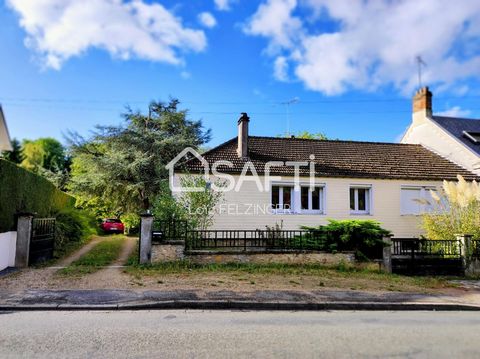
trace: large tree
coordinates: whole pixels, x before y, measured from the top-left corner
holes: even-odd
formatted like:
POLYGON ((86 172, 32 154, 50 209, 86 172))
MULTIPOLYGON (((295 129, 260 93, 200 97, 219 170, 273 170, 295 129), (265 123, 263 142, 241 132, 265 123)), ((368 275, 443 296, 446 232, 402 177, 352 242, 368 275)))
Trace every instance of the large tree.
POLYGON ((120 213, 132 213, 149 209, 153 198, 160 193, 164 183, 168 180, 168 172, 164 166, 186 147, 197 148, 210 140, 210 131, 203 129, 202 122, 187 119, 187 111, 178 109, 179 101, 173 98, 168 103, 154 102, 150 104, 148 114, 128 109, 124 117, 124 124, 117 126, 97 126, 92 136, 86 139, 76 134, 70 134, 69 139, 73 156, 72 173, 69 189, 85 204, 91 205, 92 201, 99 202, 106 209, 120 213))
POLYGON ((12 151, 3 151, 0 156, 2 158, 14 163, 19 164, 22 162, 22 148, 20 142, 15 138, 11 140, 12 151))

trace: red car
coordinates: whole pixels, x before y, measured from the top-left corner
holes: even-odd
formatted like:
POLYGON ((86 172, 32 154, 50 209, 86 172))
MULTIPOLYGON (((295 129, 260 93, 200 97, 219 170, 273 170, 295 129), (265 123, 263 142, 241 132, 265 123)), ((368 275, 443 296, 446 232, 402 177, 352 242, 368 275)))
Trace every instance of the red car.
POLYGON ((105 219, 102 221, 101 228, 102 230, 107 233, 124 233, 124 224, 118 219, 105 219))

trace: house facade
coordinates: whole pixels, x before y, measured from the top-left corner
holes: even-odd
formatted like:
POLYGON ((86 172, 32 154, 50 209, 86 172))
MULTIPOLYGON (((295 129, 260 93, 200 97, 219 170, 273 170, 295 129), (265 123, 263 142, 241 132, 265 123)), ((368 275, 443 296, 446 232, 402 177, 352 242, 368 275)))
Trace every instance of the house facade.
POLYGON ((412 122, 401 140, 401 143, 412 144, 420 144, 470 171, 480 175, 480 120, 441 116, 434 115, 432 111, 432 94, 428 88, 423 88, 416 93, 414 97, 412 122))
POLYGON ((12 148, 9 134, 5 118, 2 107, 0 105, 0 151, 12 151, 12 148))
POLYGON ((437 190, 444 180, 455 180, 458 174, 469 180, 477 179, 475 174, 419 144, 407 144, 319 140, 250 136, 248 131, 249 117, 243 113, 238 122, 238 136, 203 154, 203 161, 193 158, 175 169, 174 181, 179 185, 181 176, 202 173, 208 163, 209 180, 213 184, 223 182, 224 200, 217 206, 213 229, 229 229, 252 230, 279 225, 284 229, 298 229, 302 226, 316 226, 326 224, 329 219, 365 219, 376 220, 397 237, 410 237, 422 234, 419 215, 423 212, 432 210, 430 190, 437 190))

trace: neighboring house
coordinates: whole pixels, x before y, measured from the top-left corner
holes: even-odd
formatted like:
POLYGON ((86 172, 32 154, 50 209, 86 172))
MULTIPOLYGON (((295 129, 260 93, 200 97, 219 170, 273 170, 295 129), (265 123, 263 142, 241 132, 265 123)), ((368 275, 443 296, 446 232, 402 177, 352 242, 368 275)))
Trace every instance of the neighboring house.
MULTIPOLYGON (((219 161, 228 161, 232 164, 220 164, 217 168, 225 182, 235 179, 236 187, 225 193, 224 202, 218 207, 213 229, 236 229, 249 230, 260 229, 282 223, 284 229, 298 229, 302 226, 316 226, 327 223, 327 219, 370 219, 378 221, 398 237, 410 237, 422 234, 418 214, 432 209, 425 201, 421 203, 418 199, 430 200, 430 190, 436 190, 444 180, 455 180, 458 174, 469 180, 477 179, 476 175, 420 145, 408 144, 318 140, 249 136, 248 131, 249 117, 244 113, 238 122, 238 136, 207 152, 203 156, 211 168, 219 161), (294 179, 296 168, 300 176, 296 187, 294 179), (272 167, 265 168, 266 162, 276 161, 272 167), (315 175, 313 187, 310 181, 311 171, 315 175), (292 161, 300 161, 305 163, 296 166, 292 161), (251 172, 258 172, 258 177, 253 176, 251 172), (227 179, 226 174, 233 176, 227 179)), ((174 182, 179 183, 179 178, 187 173, 203 173, 205 164, 194 157, 176 169, 174 182)))
POLYGON ((432 115, 432 94, 426 87, 419 90, 414 97, 412 122, 401 140, 401 143, 420 144, 468 170, 480 175, 480 120, 441 116, 432 115))
POLYGON ((0 106, 0 151, 10 151, 14 150, 12 148, 8 130, 7 126, 2 107, 0 106))

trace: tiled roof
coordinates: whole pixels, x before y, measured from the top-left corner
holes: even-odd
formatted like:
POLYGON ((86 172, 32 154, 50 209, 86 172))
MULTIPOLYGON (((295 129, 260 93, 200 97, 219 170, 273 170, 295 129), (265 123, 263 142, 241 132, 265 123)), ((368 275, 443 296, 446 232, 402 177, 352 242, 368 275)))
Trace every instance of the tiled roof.
POLYGON ((439 125, 465 145, 479 155, 480 155, 480 144, 472 141, 463 134, 463 131, 480 133, 480 120, 474 119, 469 119, 449 117, 437 116, 433 116, 431 119, 439 125))
MULTIPOLYGON (((264 173, 264 166, 267 161, 310 161, 310 155, 314 155, 316 177, 335 177, 381 179, 450 180, 456 179, 456 175, 461 175, 470 180, 477 179, 476 175, 419 145, 409 144, 379 143, 367 142, 312 140, 304 139, 264 137, 249 136, 248 141, 248 147, 249 159, 244 159, 237 157, 237 137, 207 152, 203 156, 211 166, 215 161, 226 160, 232 162, 234 167, 219 166, 218 171, 225 173, 241 173, 246 161, 251 161, 259 174, 264 173)), ((203 170, 201 163, 195 158, 178 167, 179 171, 199 172, 203 170)), ((294 166, 289 166, 271 167, 270 174, 283 175, 294 175, 294 166)), ((301 167, 300 174, 309 175, 309 166, 301 167)))

